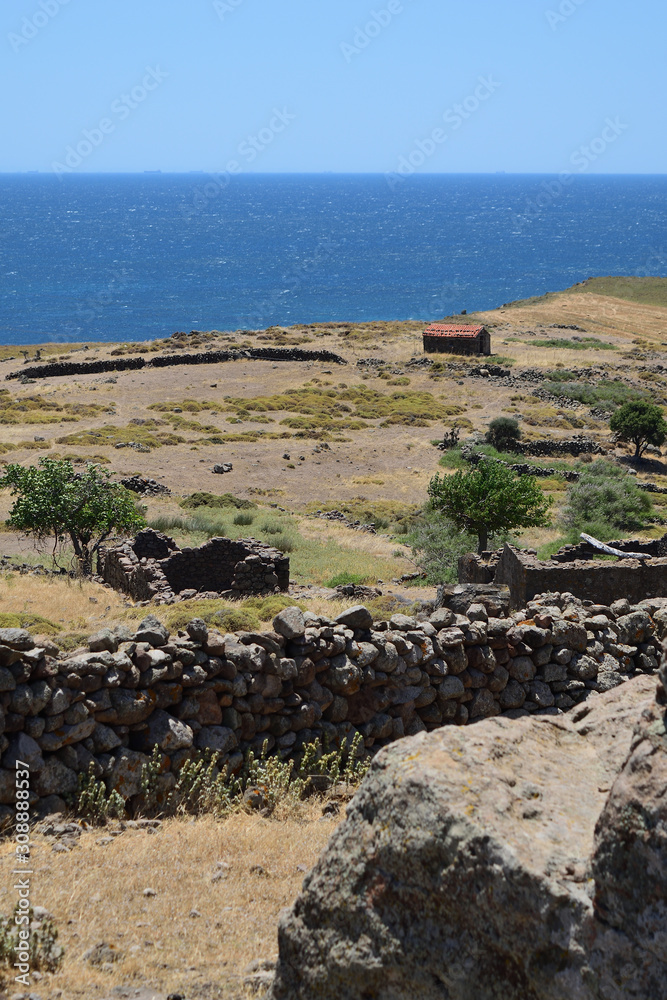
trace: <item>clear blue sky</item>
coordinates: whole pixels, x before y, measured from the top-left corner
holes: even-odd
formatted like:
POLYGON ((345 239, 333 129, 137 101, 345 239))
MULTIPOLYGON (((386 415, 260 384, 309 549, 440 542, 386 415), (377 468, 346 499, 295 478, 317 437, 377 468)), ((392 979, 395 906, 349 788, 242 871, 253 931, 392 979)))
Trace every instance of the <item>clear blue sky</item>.
POLYGON ((609 173, 664 173, 667 148, 665 118, 667 10, 663 0, 464 0, 217 0, 4 0, 0 9, 0 85, 2 89, 0 171, 49 170, 81 142, 83 155, 76 171, 220 171, 232 160, 242 169, 264 172, 388 172, 410 157, 429 172, 555 172, 572 169, 609 173), (572 157, 591 143, 598 154, 573 164, 572 157), (106 132, 96 131, 106 118, 106 132))

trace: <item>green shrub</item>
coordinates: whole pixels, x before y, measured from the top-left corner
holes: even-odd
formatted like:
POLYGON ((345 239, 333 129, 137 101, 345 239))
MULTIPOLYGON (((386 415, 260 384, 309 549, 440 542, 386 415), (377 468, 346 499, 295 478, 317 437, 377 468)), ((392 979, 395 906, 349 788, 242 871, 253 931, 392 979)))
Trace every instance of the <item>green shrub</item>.
POLYGON ((644 394, 619 380, 601 380, 592 385, 576 381, 563 381, 559 380, 546 381, 542 387, 550 393, 558 397, 576 401, 588 406, 603 410, 608 413, 612 413, 617 407, 630 400, 643 398, 644 394))
POLYGON ((609 461, 601 459, 589 464, 578 463, 575 467, 580 473, 580 480, 568 487, 566 505, 561 514, 561 522, 564 527, 580 532, 585 531, 603 539, 611 537, 619 531, 632 531, 643 527, 646 517, 653 511, 649 495, 638 488, 632 477, 627 474, 624 469, 609 461))
POLYGON ((56 635, 60 630, 60 626, 34 612, 4 612, 0 614, 0 628, 22 628, 48 635, 56 635))
POLYGON ((226 537, 228 533, 226 525, 214 511, 209 511, 205 508, 201 508, 198 513, 190 517, 181 517, 177 515, 163 515, 155 517, 149 522, 149 526, 154 529, 165 533, 178 532, 186 534, 204 534, 207 538, 218 537, 226 537))
POLYGON ((433 585, 443 583, 453 583, 457 581, 457 566, 459 557, 467 553, 476 551, 477 541, 474 536, 457 530, 450 522, 444 521, 441 515, 427 509, 420 517, 406 538, 406 543, 411 547, 415 564, 423 572, 427 574, 426 583, 433 585))
POLYGON ((248 526, 253 524, 255 517, 254 513, 248 512, 240 512, 234 516, 233 521, 234 524, 240 526, 248 526))
POLYGON ((304 746, 300 760, 290 759, 282 760, 278 754, 269 755, 266 741, 259 757, 252 750, 246 753, 242 771, 237 775, 230 775, 226 766, 219 766, 219 755, 210 751, 196 752, 181 765, 174 789, 162 801, 158 789, 158 779, 163 769, 163 758, 158 746, 154 747, 150 761, 142 766, 141 785, 143 797, 143 813, 165 815, 195 815, 212 814, 221 818, 243 810, 245 792, 254 790, 261 799, 262 807, 270 813, 279 805, 295 806, 308 790, 309 778, 314 775, 324 776, 331 786, 341 781, 354 788, 361 782, 370 764, 371 756, 364 751, 363 739, 358 732, 351 741, 344 740, 340 748, 330 750, 318 740, 304 746))
POLYGON ((283 530, 283 526, 279 522, 273 521, 265 521, 259 526, 259 530, 265 534, 272 535, 280 534, 283 530))
POLYGON ((257 505, 252 501, 235 497, 230 493, 219 495, 207 492, 195 492, 182 500, 179 505, 186 509, 196 509, 200 507, 217 508, 235 508, 239 510, 245 510, 256 509, 257 505))
POLYGON ((288 553, 294 551, 295 546, 295 542, 294 538, 282 532, 273 536, 270 544, 284 553, 288 553))
POLYGON ((260 620, 264 622, 269 622, 281 611, 287 607, 296 606, 301 608, 301 610, 306 610, 306 606, 299 604, 287 594, 279 593, 266 596, 260 596, 248 598, 244 601, 242 607, 253 610, 256 612, 260 620))
POLYGON ((260 617, 256 612, 249 608, 233 608, 229 607, 216 612, 212 617, 212 622, 216 627, 225 632, 250 631, 255 631, 259 629, 260 625, 260 617))
POLYGON ((602 341, 597 338, 588 336, 575 339, 558 338, 540 339, 531 342, 532 346, 543 348, 557 348, 575 350, 618 350, 617 346, 610 343, 602 341))
POLYGON ((500 416, 490 422, 485 438, 486 443, 492 446, 501 452, 506 451, 512 451, 519 441, 522 435, 522 433, 517 420, 512 418, 500 416))

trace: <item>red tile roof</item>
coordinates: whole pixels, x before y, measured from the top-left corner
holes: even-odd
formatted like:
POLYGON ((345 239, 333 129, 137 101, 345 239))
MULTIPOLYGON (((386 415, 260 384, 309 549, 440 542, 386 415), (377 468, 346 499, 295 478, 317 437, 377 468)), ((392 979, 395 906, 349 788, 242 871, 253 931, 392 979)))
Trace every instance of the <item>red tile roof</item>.
POLYGON ((436 324, 432 324, 423 331, 423 336, 436 336, 460 338, 475 338, 484 330, 484 326, 462 325, 436 324))

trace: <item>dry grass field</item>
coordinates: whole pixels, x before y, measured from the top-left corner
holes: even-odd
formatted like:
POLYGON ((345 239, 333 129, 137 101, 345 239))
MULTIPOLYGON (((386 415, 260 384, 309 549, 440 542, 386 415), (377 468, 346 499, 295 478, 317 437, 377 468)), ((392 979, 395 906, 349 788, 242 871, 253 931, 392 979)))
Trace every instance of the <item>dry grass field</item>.
MULTIPOLYGON (((35 983, 33 992, 45 1000, 103 1000, 118 986, 149 987, 164 995, 178 991, 191 1000, 235 1000, 251 995, 243 985, 244 971, 253 960, 277 958, 276 926, 280 910, 294 901, 306 872, 311 868, 339 820, 321 815, 322 805, 313 803, 271 819, 241 813, 221 822, 211 818, 166 820, 156 833, 127 828, 107 844, 109 830, 97 828, 84 832, 70 852, 53 852, 53 840, 37 835, 33 849, 33 903, 46 907, 55 919, 66 954, 62 970, 35 983), (101 942, 111 946, 116 957, 104 971, 82 957, 101 942)), ((13 904, 12 843, 0 845, 0 911, 7 912, 13 904)), ((18 991, 8 985, 8 996, 18 991)))
MULTIPOLYGON (((394 594, 427 596, 433 591, 400 588, 390 581, 415 568, 398 534, 364 534, 311 515, 325 506, 379 514, 392 523, 424 504, 428 481, 441 468, 433 442, 457 421, 465 433, 485 430, 491 419, 502 414, 518 417, 526 438, 567 437, 580 432, 609 445, 608 421, 591 405, 534 395, 539 383, 521 377, 528 369, 574 372, 573 380, 595 387, 605 380, 643 391, 663 405, 667 400, 667 279, 598 278, 563 291, 465 318, 491 328, 493 361, 511 369, 513 384, 472 374, 485 360, 431 356, 441 365, 434 371, 407 363, 422 356, 420 323, 317 324, 290 329, 274 328, 255 335, 256 346, 292 345, 336 351, 348 364, 250 361, 22 381, 3 379, 23 366, 23 353, 13 347, 0 350, 0 462, 32 463, 45 454, 101 462, 120 477, 141 473, 168 485, 173 495, 146 501, 148 521, 164 526, 180 543, 201 544, 207 528, 179 503, 192 492, 228 493, 254 503, 250 522, 236 523, 234 508, 219 512, 226 533, 282 538, 289 545, 295 589, 291 600, 320 613, 337 614, 344 602, 325 600, 316 590, 349 569, 370 585, 381 580, 385 603, 394 594), (225 476, 212 474, 214 462, 234 464, 225 476), (362 358, 382 361, 380 366, 357 365, 362 358), (578 376, 581 369, 595 368, 594 376, 578 376)), ((40 1000, 106 1000, 117 986, 128 985, 182 993, 190 1000, 244 997, 243 970, 252 960, 275 957, 278 911, 291 902, 338 820, 321 817, 321 804, 311 802, 289 814, 269 819, 241 814, 228 819, 168 820, 155 834, 129 828, 103 845, 104 830, 88 829, 70 852, 55 853, 50 842, 38 835, 35 847, 34 902, 53 912, 67 955, 61 971, 34 984, 40 1000), (105 973, 83 961, 83 953, 103 940, 122 956, 105 973)), ((5 572, 0 575, 0 623, 13 616, 36 633, 67 636, 71 646, 107 623, 139 621, 147 610, 96 584, 5 572)), ((115 356, 250 345, 247 332, 199 335, 150 344, 44 345, 41 357, 87 361, 115 356)), ((194 602, 159 611, 174 628, 184 616, 226 609, 230 622, 267 623, 276 609, 270 602, 194 602)), ((26 540, 0 529, 0 553, 29 563, 37 558, 26 540)), ((0 913, 11 906, 10 844, 0 844, 0 913)), ((560 534, 555 526, 525 532, 522 543, 539 547, 560 534)), ((667 466, 656 460, 638 475, 667 486, 667 466)), ((559 506, 564 499, 564 482, 546 479, 543 484, 559 506)), ((6 517, 11 498, 0 495, 0 519, 6 517)))
MULTIPOLYGON (((421 323, 379 323, 319 324, 289 331, 275 328, 257 336, 256 344, 269 346, 297 342, 307 349, 331 349, 346 359, 347 365, 239 360, 234 362, 36 380, 31 384, 3 380, 6 393, 0 399, 1 450, 5 461, 33 461, 41 455, 64 455, 101 461, 121 476, 139 472, 159 479, 180 496, 197 490, 224 491, 298 511, 308 504, 365 498, 419 504, 439 456, 430 442, 456 419, 469 429, 484 429, 492 417, 517 410, 516 391, 448 369, 447 356, 440 377, 405 364, 421 354, 421 323), (383 360, 384 369, 371 373, 355 363, 364 358, 383 360), (211 473, 214 462, 232 461, 233 471, 222 478, 211 473)), ((548 369, 595 365, 607 376, 664 392, 667 379, 642 380, 639 365, 667 359, 667 307, 663 285, 632 291, 641 302, 608 295, 611 279, 599 279, 606 294, 599 292, 595 282, 466 318, 490 325, 494 353, 511 362, 517 375, 524 366, 548 369), (561 341, 562 347, 541 346, 541 341, 561 341), (581 333, 553 326, 579 326, 581 333)), ((567 420, 603 439, 607 428, 582 408, 558 413, 558 407, 533 406, 528 435, 572 433, 567 420)), ((248 344, 247 333, 190 338, 189 349, 248 344)), ((59 357, 85 361, 117 354, 115 344, 60 351, 59 357)), ((21 368, 22 357, 0 361, 0 378, 21 368)), ((136 346, 147 355, 175 350, 163 343, 136 346)), ((619 279, 621 293, 628 295, 628 280, 641 283, 649 279, 619 279)))

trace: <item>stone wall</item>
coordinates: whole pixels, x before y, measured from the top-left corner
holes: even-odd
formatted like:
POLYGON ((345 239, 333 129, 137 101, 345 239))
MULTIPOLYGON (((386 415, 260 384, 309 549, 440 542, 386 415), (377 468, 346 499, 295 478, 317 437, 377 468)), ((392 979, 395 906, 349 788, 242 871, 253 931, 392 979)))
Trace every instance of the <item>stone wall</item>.
MULTIPOLYGON (((485 565, 483 557, 468 556, 459 561, 459 582, 490 582, 509 586, 513 607, 521 606, 538 594, 548 590, 570 591, 580 599, 609 604, 621 593, 632 602, 639 602, 651 596, 667 598, 667 557, 653 557, 646 560, 620 559, 615 562, 599 559, 539 560, 534 552, 523 551, 506 544, 497 562, 492 580, 485 579, 485 565)), ((641 551, 642 543, 632 542, 632 546, 641 551)))
POLYGON ((172 538, 148 528, 140 531, 134 540, 109 549, 101 549, 98 560, 98 573, 104 582, 140 601, 149 600, 164 603, 205 595, 214 597, 231 592, 235 595, 269 593, 288 590, 289 584, 289 558, 279 550, 254 539, 233 540, 222 537, 214 537, 200 547, 180 549, 172 538))
POLYGON ((149 357, 129 357, 89 362, 56 362, 24 367, 7 375, 5 379, 39 378, 142 369, 146 367, 162 367, 184 365, 211 364, 243 359, 286 361, 313 361, 342 364, 348 363, 341 356, 329 351, 309 351, 297 348, 253 348, 245 350, 214 351, 149 357))
POLYGON ((657 671, 657 641, 667 626, 667 600, 651 600, 635 608, 622 599, 611 606, 587 606, 566 594, 546 594, 509 618, 491 618, 482 603, 472 604, 463 615, 443 607, 418 619, 399 614, 377 623, 363 605, 348 609, 332 620, 290 607, 275 617, 272 631, 221 635, 196 619, 175 636, 151 615, 133 632, 122 626, 93 635, 85 648, 64 653, 48 640, 35 639, 22 629, 0 629, 0 820, 12 811, 16 758, 30 763, 32 803, 43 812, 63 809, 62 797, 77 791, 77 775, 90 767, 128 801, 131 809, 139 807, 141 770, 156 745, 163 755, 162 792, 168 792, 182 763, 198 750, 216 750, 233 771, 241 767, 245 750, 267 747, 283 756, 298 756, 304 745, 322 737, 335 747, 359 733, 369 751, 399 738, 451 724, 461 725, 500 714, 559 713, 638 674, 657 671))

